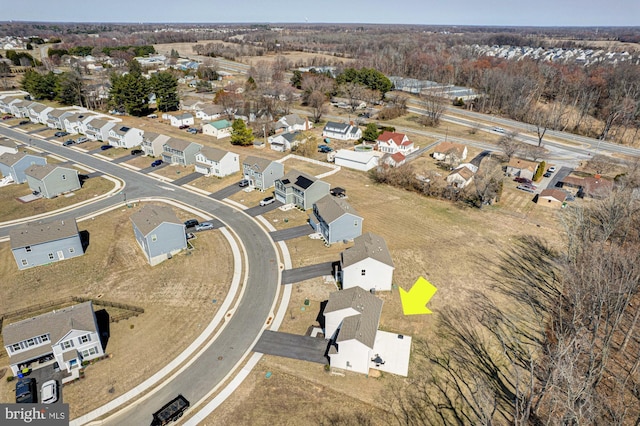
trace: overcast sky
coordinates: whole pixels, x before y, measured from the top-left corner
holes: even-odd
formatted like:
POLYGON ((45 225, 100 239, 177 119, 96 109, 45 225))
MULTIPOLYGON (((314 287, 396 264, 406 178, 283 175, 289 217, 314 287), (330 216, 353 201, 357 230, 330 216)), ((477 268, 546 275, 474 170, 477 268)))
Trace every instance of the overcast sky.
POLYGON ((86 0, 0 0, 0 20, 72 22, 150 22, 167 23, 171 22, 224 23, 252 22, 259 23, 299 23, 307 21, 311 23, 373 23, 455 25, 544 26, 640 26, 640 0, 437 0, 324 0, 303 2, 288 0, 239 0, 235 1, 205 0, 86 0))

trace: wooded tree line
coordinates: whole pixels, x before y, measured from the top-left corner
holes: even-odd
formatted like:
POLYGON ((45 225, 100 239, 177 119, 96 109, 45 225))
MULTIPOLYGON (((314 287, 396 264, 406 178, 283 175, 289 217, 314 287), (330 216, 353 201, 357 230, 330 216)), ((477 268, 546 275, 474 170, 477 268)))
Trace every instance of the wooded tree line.
POLYGON ((473 309, 446 308, 438 317, 439 340, 432 342, 414 342, 425 363, 411 367, 426 374, 416 375, 396 390, 390 406, 399 424, 414 425, 434 424, 595 425, 622 425, 640 423, 640 330, 638 326, 640 295, 640 201, 632 194, 639 186, 639 169, 635 168, 618 180, 614 193, 602 200, 569 207, 564 212, 564 245, 558 249, 533 236, 520 238, 512 247, 507 247, 498 260, 478 258, 478 270, 486 273, 494 284, 493 291, 477 291, 472 298, 473 309))

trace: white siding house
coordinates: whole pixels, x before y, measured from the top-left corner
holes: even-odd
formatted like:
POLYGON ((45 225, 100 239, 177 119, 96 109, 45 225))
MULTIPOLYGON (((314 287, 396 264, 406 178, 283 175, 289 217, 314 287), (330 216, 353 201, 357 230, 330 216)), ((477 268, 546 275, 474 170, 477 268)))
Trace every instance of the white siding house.
POLYGON ((164 120, 170 120, 170 125, 174 127, 179 127, 185 125, 189 126, 194 124, 194 117, 191 113, 175 114, 171 114, 165 113, 161 115, 164 120))
POLYGON ((359 287, 365 290, 386 291, 391 291, 394 267, 393 261, 383 238, 371 233, 366 233, 354 239, 354 245, 341 253, 340 268, 337 279, 342 282, 342 288, 346 289, 355 287, 359 287))
POLYGON ((223 177, 240 171, 239 155, 238 154, 226 151, 213 147, 203 146, 195 156, 195 171, 203 174, 207 176, 212 176, 223 177))
POLYGON ((363 171, 367 171, 377 166, 379 162, 378 156, 372 152, 358 152, 344 149, 340 149, 335 153, 334 160, 336 165, 363 171))
POLYGON ((141 145, 144 132, 140 129, 124 126, 115 126, 109 130, 109 135, 108 140, 109 144, 115 147, 130 148, 141 145))
POLYGON ((135 213, 131 217, 135 237, 150 265, 154 266, 170 258, 187 247, 186 239, 185 226, 177 217, 171 208, 165 205, 145 205, 142 209, 135 213))
POLYGON ((323 137, 332 138, 342 140, 356 140, 362 138, 362 131, 356 126, 346 123, 328 122, 325 126, 322 133, 323 137))
POLYGON ((208 123, 202 126, 202 133, 208 135, 213 136, 219 139, 226 137, 231 137, 232 123, 226 120, 219 120, 212 122, 208 123))

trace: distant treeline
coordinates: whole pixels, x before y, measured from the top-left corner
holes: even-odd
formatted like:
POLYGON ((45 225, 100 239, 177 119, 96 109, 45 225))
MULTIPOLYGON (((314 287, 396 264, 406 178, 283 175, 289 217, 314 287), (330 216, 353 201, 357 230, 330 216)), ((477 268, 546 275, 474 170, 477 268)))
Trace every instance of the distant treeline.
MULTIPOLYGON (((119 51, 130 52, 137 56, 143 56, 156 53, 155 49, 152 45, 134 46, 128 46, 106 47, 101 48, 99 51, 110 57, 113 51, 119 51)), ((55 48, 50 48, 48 51, 48 57, 57 56, 71 55, 74 56, 87 56, 94 53, 95 46, 76 46, 67 49, 55 48)))

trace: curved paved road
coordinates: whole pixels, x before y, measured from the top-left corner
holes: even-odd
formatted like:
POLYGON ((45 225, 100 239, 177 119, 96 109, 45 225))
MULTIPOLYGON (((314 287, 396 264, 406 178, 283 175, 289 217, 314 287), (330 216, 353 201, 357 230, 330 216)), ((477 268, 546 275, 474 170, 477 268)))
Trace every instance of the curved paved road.
MULTIPOLYGON (((192 404, 199 400, 221 381, 251 347, 257 336, 262 332, 276 296, 279 282, 278 256, 269 235, 248 216, 216 200, 189 192, 183 189, 86 154, 48 142, 34 139, 33 145, 49 152, 60 155, 99 171, 119 177, 126 182, 125 192, 128 200, 144 197, 160 196, 174 199, 203 210, 218 218, 234 231, 240 239, 247 253, 248 267, 245 293, 237 309, 218 338, 189 369, 166 385, 156 391, 154 395, 137 404, 134 409, 124 410, 105 424, 121 425, 126 424, 137 425, 151 423, 153 412, 181 392, 192 404), (175 191, 168 191, 165 187, 171 187, 175 191)), ((108 206, 123 202, 121 197, 117 195, 61 214, 57 217, 78 217, 108 206)), ((0 126, 0 133, 27 143, 30 136, 0 126)), ((6 235, 11 227, 0 228, 0 235, 6 235)))

